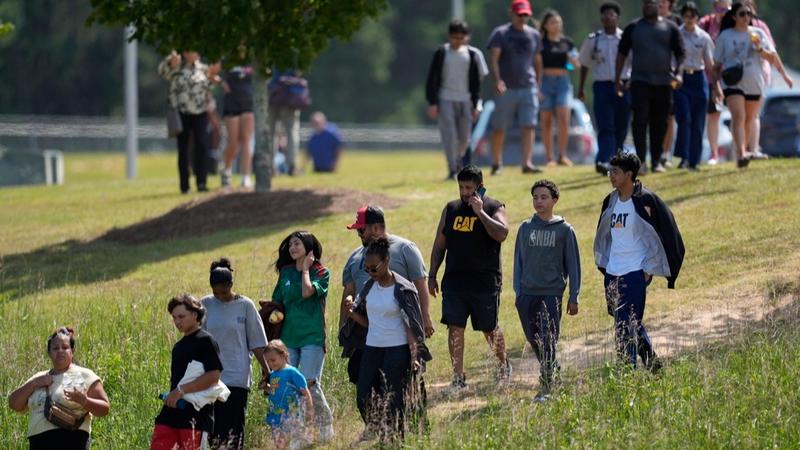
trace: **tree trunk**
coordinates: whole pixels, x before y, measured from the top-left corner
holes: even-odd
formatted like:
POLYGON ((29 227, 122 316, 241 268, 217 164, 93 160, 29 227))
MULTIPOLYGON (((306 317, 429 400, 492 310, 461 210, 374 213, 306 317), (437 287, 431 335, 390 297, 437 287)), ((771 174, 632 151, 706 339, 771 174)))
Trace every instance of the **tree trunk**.
POLYGON ((253 172, 255 176, 255 192, 269 192, 271 189, 271 181, 273 170, 274 153, 273 150, 273 137, 268 125, 268 92, 266 86, 266 81, 259 67, 255 67, 253 75, 255 125, 255 146, 253 160, 253 172))

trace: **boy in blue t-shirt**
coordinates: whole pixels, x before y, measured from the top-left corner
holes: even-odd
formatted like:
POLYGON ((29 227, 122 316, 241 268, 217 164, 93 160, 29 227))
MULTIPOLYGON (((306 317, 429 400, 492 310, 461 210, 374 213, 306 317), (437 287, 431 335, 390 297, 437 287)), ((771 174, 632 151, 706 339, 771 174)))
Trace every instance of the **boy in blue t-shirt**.
POLYGON ((312 401, 305 378, 296 368, 288 364, 289 353, 287 348, 281 340, 271 340, 266 347, 265 356, 272 371, 269 377, 268 395, 269 407, 265 421, 272 428, 272 435, 276 448, 282 449, 287 448, 290 440, 294 439, 305 440, 304 432, 303 413, 305 413, 305 421, 310 424, 313 420, 313 412, 312 401))

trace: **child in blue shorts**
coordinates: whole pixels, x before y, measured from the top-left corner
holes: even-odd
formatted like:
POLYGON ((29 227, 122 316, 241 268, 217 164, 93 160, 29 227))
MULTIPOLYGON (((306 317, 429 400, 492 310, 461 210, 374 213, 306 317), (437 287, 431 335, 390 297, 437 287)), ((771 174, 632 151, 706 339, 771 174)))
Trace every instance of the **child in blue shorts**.
POLYGON ((265 357, 272 371, 269 377, 268 395, 269 407, 265 422, 271 427, 274 444, 277 449, 287 449, 291 441, 291 448, 300 448, 307 440, 304 429, 303 414, 307 423, 313 422, 313 414, 312 399, 310 395, 305 377, 294 367, 288 364, 289 353, 287 348, 281 340, 270 340, 266 348, 265 357))

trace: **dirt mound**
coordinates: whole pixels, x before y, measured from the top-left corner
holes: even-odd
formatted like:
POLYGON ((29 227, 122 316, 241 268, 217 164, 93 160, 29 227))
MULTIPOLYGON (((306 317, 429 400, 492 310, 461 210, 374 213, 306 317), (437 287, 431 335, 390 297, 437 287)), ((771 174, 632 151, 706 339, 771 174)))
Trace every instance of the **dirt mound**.
POLYGON ((360 207, 366 204, 376 204, 386 208, 401 206, 402 201, 385 195, 337 188, 329 189, 278 190, 267 193, 237 192, 221 192, 187 202, 162 215, 122 228, 113 228, 98 239, 102 240, 127 244, 138 244, 175 239, 191 238, 227 230, 259 227, 273 224, 316 219, 321 216, 346 212, 354 213, 360 207))

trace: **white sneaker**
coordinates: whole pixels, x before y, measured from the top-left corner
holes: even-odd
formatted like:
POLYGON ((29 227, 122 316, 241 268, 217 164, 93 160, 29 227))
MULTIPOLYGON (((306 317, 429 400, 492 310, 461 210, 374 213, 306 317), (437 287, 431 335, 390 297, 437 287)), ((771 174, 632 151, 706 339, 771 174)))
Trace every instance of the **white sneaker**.
POLYGON ((321 443, 325 443, 331 441, 334 436, 334 430, 332 424, 325 426, 321 426, 319 429, 318 441, 321 443))
POLYGON ((251 187, 251 180, 250 175, 243 175, 242 179, 241 184, 242 187, 247 188, 251 187))
POLYGON ((718 160, 715 158, 710 158, 707 163, 708 165, 713 166, 717 165, 718 164, 718 160))

